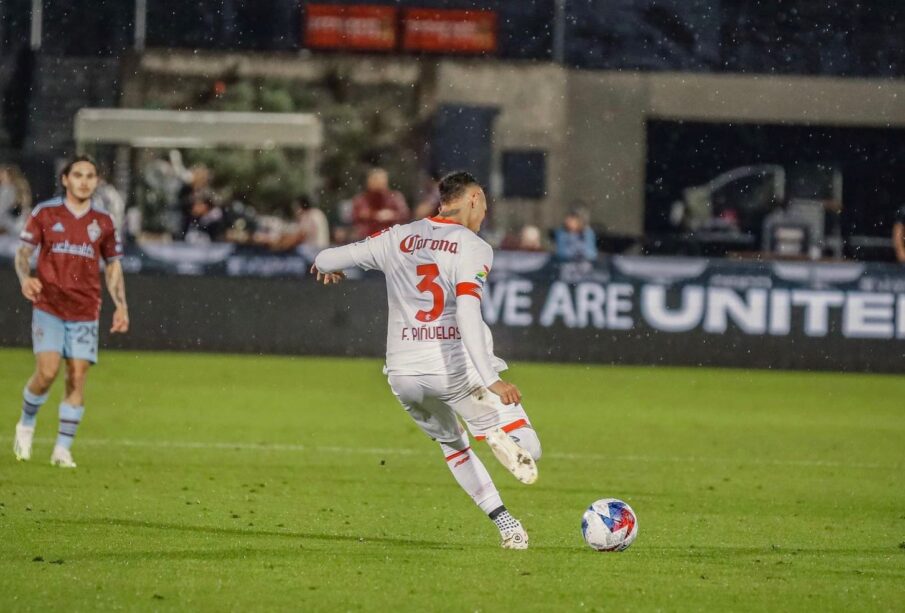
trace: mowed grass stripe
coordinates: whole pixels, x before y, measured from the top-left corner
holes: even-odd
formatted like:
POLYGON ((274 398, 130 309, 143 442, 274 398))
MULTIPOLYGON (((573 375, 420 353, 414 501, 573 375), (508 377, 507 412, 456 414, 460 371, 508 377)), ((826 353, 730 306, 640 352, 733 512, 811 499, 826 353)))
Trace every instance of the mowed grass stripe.
MULTIPOLYGON (((107 447, 134 447, 172 449, 204 449, 230 451, 253 451, 274 452, 391 455, 434 457, 435 453, 428 449, 398 448, 350 447, 294 444, 199 441, 133 440, 125 439, 96 439, 79 437, 79 445, 107 447)), ((562 460, 579 462, 592 461, 661 463, 717 463, 738 465, 837 468, 898 471, 904 469, 905 465, 831 461, 827 460, 737 459, 710 457, 666 457, 631 455, 619 456, 596 453, 574 453, 555 452, 544 455, 545 459, 562 460)), ((56 439, 35 437, 35 445, 51 446, 56 439)), ((0 441, 12 443, 12 437, 0 436, 0 441)))

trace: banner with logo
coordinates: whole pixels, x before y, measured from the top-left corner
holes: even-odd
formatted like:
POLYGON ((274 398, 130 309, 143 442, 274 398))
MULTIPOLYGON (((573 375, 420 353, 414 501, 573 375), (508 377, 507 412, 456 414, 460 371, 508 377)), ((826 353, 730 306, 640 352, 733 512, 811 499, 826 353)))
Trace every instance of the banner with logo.
POLYGON ((492 53, 497 51, 497 15, 495 11, 485 10, 413 9, 405 9, 403 13, 403 30, 402 45, 404 50, 411 51, 450 53, 492 53))
MULTIPOLYGON (((546 253, 497 252, 483 291, 482 308, 500 357, 516 360, 891 372, 905 372, 905 267, 873 263, 760 262, 685 258, 611 256, 594 263, 557 263, 546 253)), ((380 356, 385 349, 386 293, 382 274, 354 272, 346 284, 328 291, 314 283, 308 273, 313 254, 278 255, 221 244, 202 246, 171 244, 128 248, 124 260, 135 320, 144 324, 127 338, 111 340, 131 348, 189 349, 380 356)), ((0 342, 26 344, 29 312, 12 271, 13 240, 0 240, 0 268, 7 268, 0 319, 0 342)), ((420 248, 416 239, 399 245, 406 251, 420 248)), ((420 247, 451 251, 453 246, 433 243, 420 247)))
POLYGON ((398 13, 396 7, 373 5, 350 5, 306 4, 305 8, 306 16, 304 23, 304 45, 309 48, 324 49, 374 51, 391 51, 397 49, 397 23, 398 13))
POLYGON ((705 259, 615 256, 596 263, 548 263, 533 271, 494 266, 483 300, 484 315, 500 342, 523 358, 576 361, 905 372, 905 269, 891 265, 859 263, 755 262, 705 259))

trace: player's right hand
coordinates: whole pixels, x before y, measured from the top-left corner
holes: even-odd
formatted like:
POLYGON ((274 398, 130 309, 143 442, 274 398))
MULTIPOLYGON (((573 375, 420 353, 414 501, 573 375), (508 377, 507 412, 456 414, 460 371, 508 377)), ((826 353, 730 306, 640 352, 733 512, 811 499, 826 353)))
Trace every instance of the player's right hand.
POLYGON ((21 289, 23 296, 31 302, 35 302, 37 299, 43 288, 41 281, 35 277, 28 277, 21 283, 21 289))
POLYGON ((500 397, 501 401, 506 405, 516 404, 520 402, 521 398, 521 394, 518 388, 514 384, 506 382, 500 379, 488 387, 489 390, 500 397))
POLYGON ((338 284, 346 278, 344 273, 340 271, 332 273, 323 273, 317 269, 316 265, 312 265, 310 271, 312 274, 316 274, 318 282, 323 282, 324 285, 334 284, 338 284))

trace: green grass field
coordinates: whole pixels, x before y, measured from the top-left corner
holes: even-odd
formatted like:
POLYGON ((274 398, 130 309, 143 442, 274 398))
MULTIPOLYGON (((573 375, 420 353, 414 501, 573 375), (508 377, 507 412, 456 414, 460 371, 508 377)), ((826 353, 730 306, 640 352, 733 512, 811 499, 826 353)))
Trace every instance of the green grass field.
POLYGON ((1 350, 0 391, 5 399, 0 461, 0 610, 392 610, 481 611, 601 610, 904 610, 905 598, 905 379, 886 376, 520 364, 509 373, 525 394, 525 404, 544 445, 540 481, 531 487, 520 485, 478 446, 510 510, 524 521, 533 545, 529 551, 502 551, 494 528, 453 481, 435 444, 422 435, 395 402, 375 360, 357 360, 105 352, 89 381, 86 417, 73 450, 80 468, 70 472, 48 466, 61 383, 39 418, 34 460, 16 464, 11 452, 11 436, 32 357, 26 350, 1 350), (582 544, 580 514, 593 499, 613 496, 627 500, 638 513, 640 531, 634 546, 622 553, 597 554, 582 544))

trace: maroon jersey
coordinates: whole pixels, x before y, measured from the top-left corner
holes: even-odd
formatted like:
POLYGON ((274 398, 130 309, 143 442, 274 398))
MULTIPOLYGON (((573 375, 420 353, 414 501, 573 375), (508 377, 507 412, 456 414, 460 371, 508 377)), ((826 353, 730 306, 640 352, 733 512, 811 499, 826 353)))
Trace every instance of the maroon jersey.
POLYGON ((39 204, 32 212, 20 236, 22 241, 40 248, 36 275, 43 285, 34 307, 68 321, 92 321, 98 319, 101 302, 101 286, 99 277, 100 259, 110 261, 122 257, 122 247, 111 216, 93 204, 83 215, 77 216, 65 205, 63 199, 57 198, 39 204))

